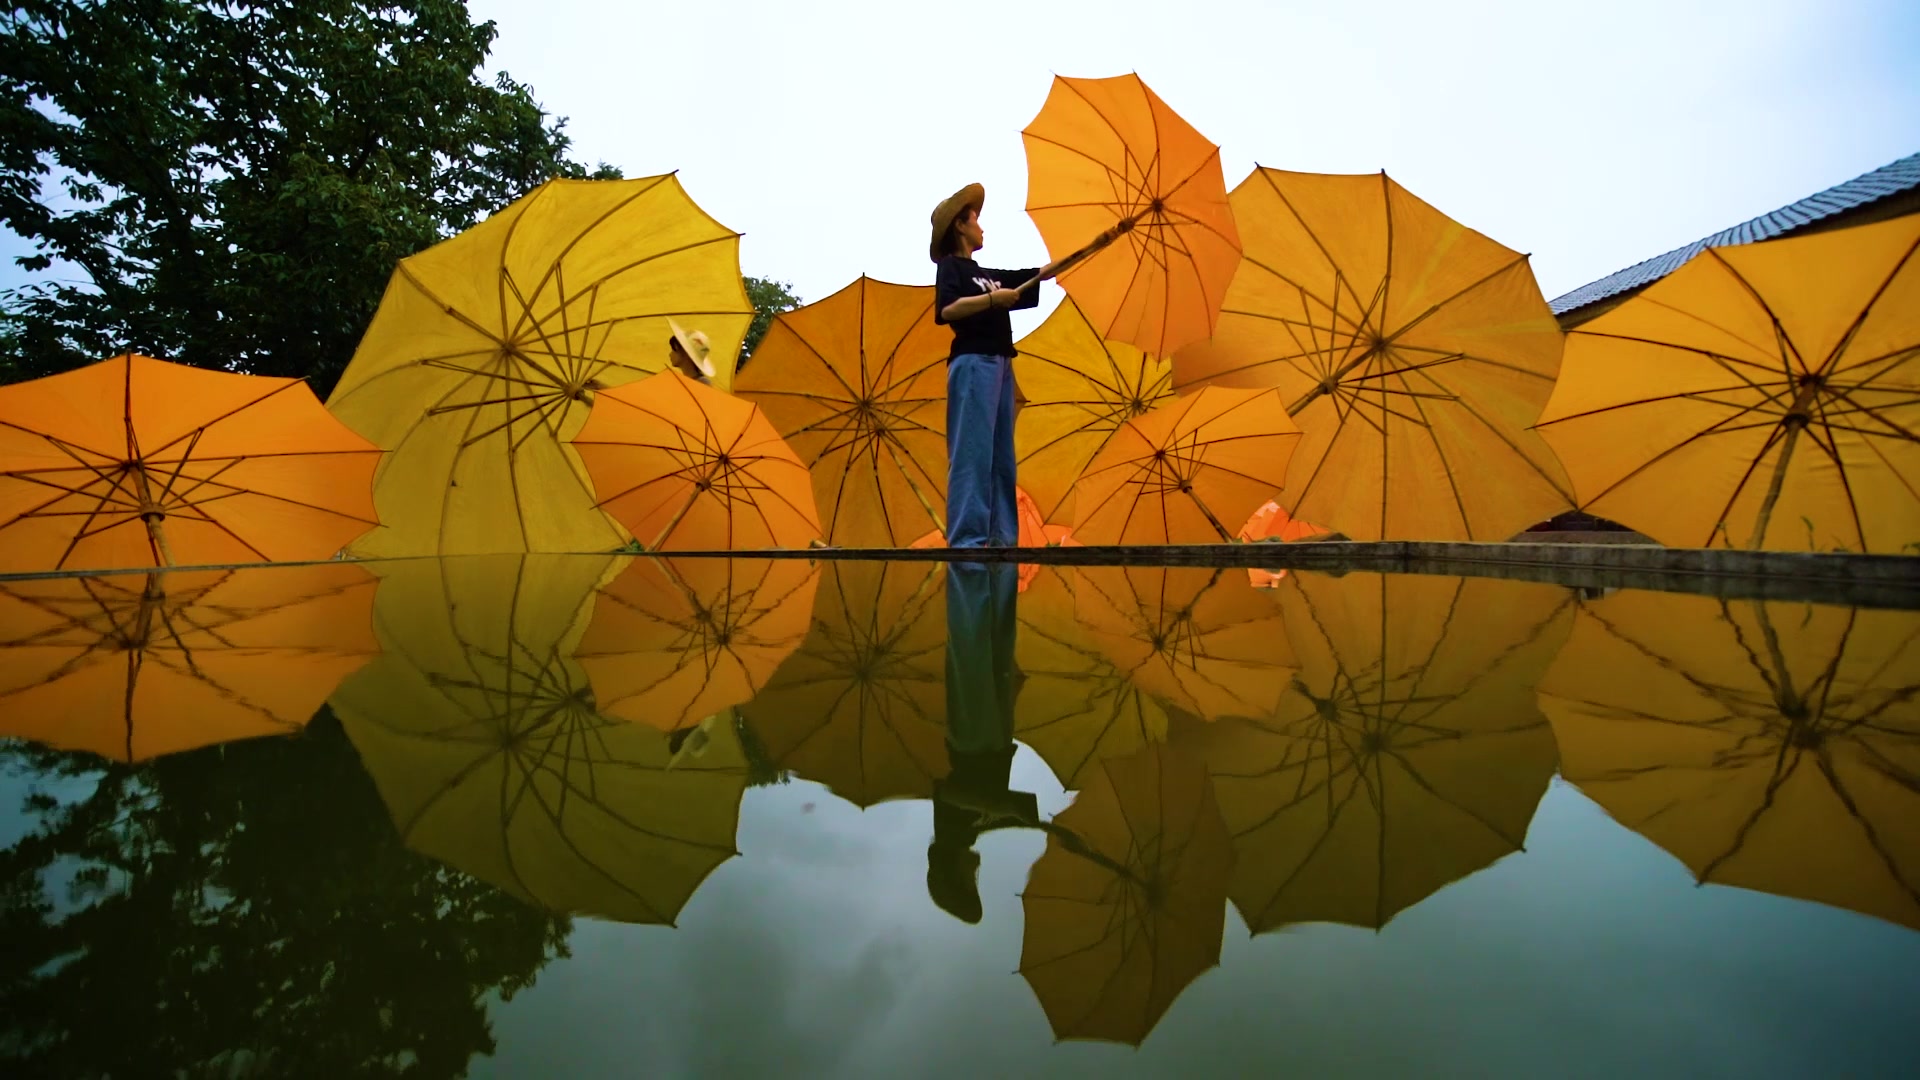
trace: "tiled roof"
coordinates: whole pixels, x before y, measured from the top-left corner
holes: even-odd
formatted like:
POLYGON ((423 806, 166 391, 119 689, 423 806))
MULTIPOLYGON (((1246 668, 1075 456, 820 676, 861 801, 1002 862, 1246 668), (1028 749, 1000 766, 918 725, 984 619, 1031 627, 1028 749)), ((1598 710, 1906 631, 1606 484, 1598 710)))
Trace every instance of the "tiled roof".
POLYGON ((1626 268, 1571 291, 1551 301, 1550 307, 1558 316, 1615 295, 1647 285, 1671 273, 1694 256, 1709 247, 1749 243, 1778 237, 1827 217, 1920 187, 1920 153, 1916 153, 1856 178, 1720 232, 1626 268))

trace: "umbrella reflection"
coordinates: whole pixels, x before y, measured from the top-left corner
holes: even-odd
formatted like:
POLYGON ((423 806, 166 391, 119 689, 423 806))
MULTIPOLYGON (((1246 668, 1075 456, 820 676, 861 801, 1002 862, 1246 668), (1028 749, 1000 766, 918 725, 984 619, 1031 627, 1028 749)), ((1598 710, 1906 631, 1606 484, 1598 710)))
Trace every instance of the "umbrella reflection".
POLYGON ((831 561, 822 570, 807 637, 742 712, 776 766, 822 784, 861 808, 889 799, 930 797, 935 779, 948 773, 943 662, 946 626, 941 567, 933 564, 831 561))
POLYGON ((1294 574, 1276 594, 1300 667, 1271 712, 1189 728, 1180 743, 1207 760, 1238 857, 1231 895, 1255 933, 1302 921, 1331 921, 1376 928, 1443 886, 1518 849, 1556 763, 1552 731, 1534 704, 1534 687, 1568 632, 1573 602, 1565 589, 1511 582, 1412 576, 1294 574))
POLYGON ((1168 719, 1165 707, 1127 676, 1101 648, 1077 615, 1075 591, 1088 587, 1071 568, 1038 567, 1029 589, 1020 596, 1017 654, 1021 678, 1014 734, 1046 761, 1063 787, 1077 790, 1088 773, 1102 758, 1123 756, 1166 738, 1168 719))
POLYGON ((396 562, 384 566, 375 614, 384 654, 340 687, 332 702, 407 845, 550 910, 596 914, 630 922, 670 924, 706 875, 732 855, 739 802, 747 782, 745 764, 732 723, 701 725, 677 748, 661 730, 603 715, 574 656, 595 590, 612 576, 615 562, 605 557, 527 555, 396 562))
POLYGON ((299 731, 340 681, 376 652, 372 626, 374 578, 351 564, 34 579, 0 584, 0 733, 129 763, 235 739, 299 731))
POLYGON ((1920 929, 1920 615, 1915 613, 1624 591, 1583 607, 1572 637, 1540 688, 1540 701, 1560 740, 1563 774, 1613 815, 1684 862, 1700 880, 1819 901, 1920 929))
POLYGON ((1226 895, 1236 853, 1203 766, 1162 744, 1101 763, 1072 807, 1054 818, 1046 851, 1033 866, 1022 898, 1026 919, 1020 967, 1060 1038, 1140 1043, 1187 985, 1218 962, 1224 928, 1226 895))
POLYGON ((668 732, 684 728, 751 699, 806 636, 819 576, 817 568, 799 560, 638 558, 600 593, 577 654, 592 683, 598 705, 606 715, 645 722, 668 732))

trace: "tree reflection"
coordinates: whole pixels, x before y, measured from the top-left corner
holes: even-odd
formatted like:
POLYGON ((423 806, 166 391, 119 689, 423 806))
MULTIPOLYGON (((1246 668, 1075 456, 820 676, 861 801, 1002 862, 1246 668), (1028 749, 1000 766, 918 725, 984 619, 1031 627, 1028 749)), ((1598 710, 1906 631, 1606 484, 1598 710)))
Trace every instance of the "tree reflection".
POLYGON ((226 744, 130 766, 101 766, 100 758, 23 745, 0 748, 0 761, 39 780, 28 807, 39 827, 0 855, 0 916, 9 945, 0 959, 0 1067, 11 1075, 367 1075, 460 1076, 473 1056, 493 1050, 486 1004, 530 986, 542 965, 565 953, 570 921, 526 907, 495 888, 406 850, 337 720, 324 708, 301 736, 226 744), (60 801, 44 793, 49 786, 86 791, 82 798, 60 801))

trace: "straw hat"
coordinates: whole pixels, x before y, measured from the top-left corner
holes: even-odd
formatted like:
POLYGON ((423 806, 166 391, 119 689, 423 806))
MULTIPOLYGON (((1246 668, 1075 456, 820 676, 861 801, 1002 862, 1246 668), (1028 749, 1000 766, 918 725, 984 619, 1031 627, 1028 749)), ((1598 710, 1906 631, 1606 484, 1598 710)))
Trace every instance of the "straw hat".
POLYGON ((966 186, 944 200, 935 208, 931 216, 932 228, 929 251, 931 260, 937 262, 949 252, 942 249, 942 242, 953 223, 969 207, 979 211, 984 202, 984 187, 977 182, 966 186))
POLYGON ((715 378, 715 368, 710 357, 711 347, 708 337, 699 330, 687 331, 672 319, 668 319, 672 339, 691 360, 704 376, 710 379, 715 378))

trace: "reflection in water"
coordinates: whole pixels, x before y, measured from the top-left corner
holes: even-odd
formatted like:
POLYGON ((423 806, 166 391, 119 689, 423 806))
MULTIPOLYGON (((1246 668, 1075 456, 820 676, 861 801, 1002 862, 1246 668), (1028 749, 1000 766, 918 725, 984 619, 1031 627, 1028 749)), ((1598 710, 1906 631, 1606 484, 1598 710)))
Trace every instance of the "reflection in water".
POLYGON ((355 565, 330 564, 288 568, 265 574, 246 571, 177 571, 0 582, 0 732, 128 763, 249 736, 285 734, 302 728, 337 683, 376 651, 371 626, 374 579, 355 565))
MULTIPOLYGON (((1920 927, 1920 616, 1624 591, 1593 602, 1557 586, 1433 577, 1291 573, 1253 588, 1242 571, 1198 568, 1037 568, 1005 565, 502 556, 0 583, 0 725, 40 741, 0 750, 36 778, 86 777, 79 796, 34 806, 30 836, 0 855, 0 902, 10 931, 0 974, 0 1062, 58 1074, 285 1071, 292 1055, 325 1075, 406 1071, 452 1076, 490 1048, 485 1002, 522 988, 567 939, 566 912, 669 924, 733 851, 743 791, 792 772, 864 808, 886 800, 928 799, 932 827, 889 872, 944 929, 984 943, 1008 923, 1012 886, 981 896, 1010 849, 985 834, 1019 828, 1048 834, 1023 895, 1021 967, 1057 1037, 1142 1042, 1185 989, 1219 960, 1228 896, 1255 932, 1316 921, 1380 927, 1430 895, 1517 850, 1556 764, 1598 802, 1711 881, 1822 901, 1920 927), (1048 822, 1021 775, 1016 742, 1036 750, 1076 801, 1048 822), (918 899, 921 850, 931 903, 969 925, 950 923, 918 899), (302 724, 338 680, 331 714, 302 724), (169 753, 270 731, 297 734, 169 753)), ((801 893, 844 887, 830 848, 792 843, 815 818, 799 819, 779 852, 745 853, 801 893)), ((927 829, 927 818, 880 811, 853 818, 927 829)))
POLYGON ((1701 880, 1816 900, 1920 928, 1920 622, 1912 613, 1626 592, 1584 606, 1572 638, 1541 687, 1540 698, 1560 741, 1564 773, 1621 822, 1647 836, 1685 863, 1701 880))
POLYGON ((597 585, 607 579, 610 560, 527 555, 438 562, 414 559, 385 565, 376 610, 384 655, 342 685, 333 702, 408 845, 553 911, 590 913, 632 922, 670 924, 706 875, 734 854, 734 831, 747 771, 732 724, 706 726, 676 749, 665 731, 602 714, 573 654, 597 585))
POLYGON ((608 716, 637 720, 668 731, 699 724, 754 697, 781 663, 798 648, 808 631, 820 571, 802 560, 741 560, 637 558, 600 594, 577 654, 592 682, 600 709, 608 716))
POLYGON ((1529 821, 1554 771, 1553 734, 1534 703, 1534 687, 1567 633, 1574 601, 1567 591, 1498 580, 1359 574, 1340 579, 1297 573, 1275 593, 1300 670, 1279 676, 1286 691, 1271 713, 1198 726, 1189 747, 1209 763, 1238 857, 1231 896, 1256 933, 1303 921, 1329 921, 1376 928, 1439 888, 1521 848, 1529 821))
POLYGON ((1022 897, 1026 920, 1020 968, 1045 1010, 1056 1036, 1140 1044, 1186 985, 1219 962, 1227 887, 1235 853, 1205 768, 1167 746, 1157 745, 1103 763, 1071 807, 1056 817, 1046 852, 1034 865, 1022 897))
POLYGON ((945 615, 941 565, 926 563, 832 562, 823 567, 807 639, 742 712, 775 763, 863 807, 889 799, 930 797, 935 779, 947 773, 944 671, 945 615))

